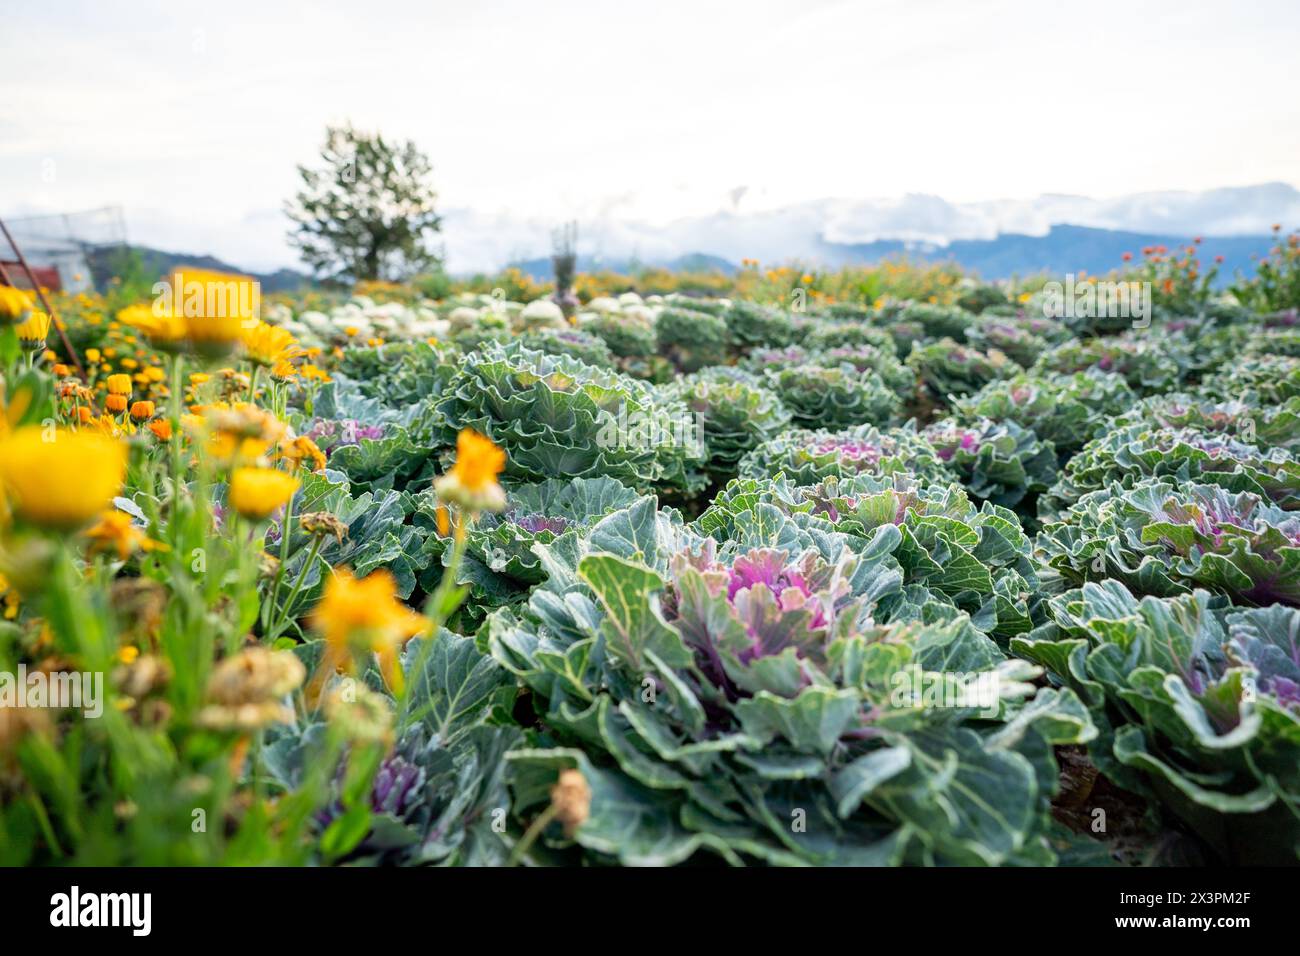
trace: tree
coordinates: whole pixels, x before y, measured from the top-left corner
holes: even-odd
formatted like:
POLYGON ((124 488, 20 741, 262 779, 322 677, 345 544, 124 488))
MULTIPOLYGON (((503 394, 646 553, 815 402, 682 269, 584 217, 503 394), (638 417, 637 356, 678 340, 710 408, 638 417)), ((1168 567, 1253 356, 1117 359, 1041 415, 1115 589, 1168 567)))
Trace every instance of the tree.
POLYGON ((321 155, 323 168, 297 167, 304 186, 286 205, 286 212, 297 225, 287 238, 316 274, 346 281, 402 278, 441 266, 438 255, 428 245, 430 234, 440 231, 441 219, 434 210, 436 195, 428 181, 433 166, 413 142, 389 143, 380 136, 357 131, 350 126, 328 127, 321 155))

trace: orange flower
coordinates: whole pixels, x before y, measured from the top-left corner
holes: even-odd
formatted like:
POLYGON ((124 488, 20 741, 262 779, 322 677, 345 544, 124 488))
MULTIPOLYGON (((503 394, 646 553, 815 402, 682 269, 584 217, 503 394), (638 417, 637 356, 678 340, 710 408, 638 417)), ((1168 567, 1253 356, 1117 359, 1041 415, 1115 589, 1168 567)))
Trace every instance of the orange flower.
POLYGON ((105 401, 105 407, 110 411, 116 414, 121 413, 127 410, 128 403, 125 395, 113 393, 106 396, 105 401))
POLYGON ((123 511, 114 510, 104 512, 97 523, 83 534, 91 541, 90 554, 111 550, 115 550, 121 560, 125 560, 137 550, 147 551, 165 549, 166 545, 149 538, 144 530, 134 525, 130 516, 123 511))
POLYGON ((137 421, 143 421, 153 417, 156 410, 154 402, 145 400, 141 400, 132 404, 130 408, 130 414, 132 418, 137 421))
POLYGON ((172 434, 172 429, 171 422, 166 419, 159 419, 149 423, 149 429, 156 437, 162 441, 170 441, 172 434))
POLYGON ((320 666, 308 689, 308 699, 315 702, 331 673, 341 669, 348 673, 356 672, 355 655, 371 653, 376 654, 386 679, 393 688, 400 686, 402 677, 398 662, 398 652, 407 640, 430 629, 433 623, 398 600, 396 581, 388 571, 381 569, 358 581, 347 568, 339 568, 327 582, 322 600, 310 616, 311 626, 324 638, 325 650, 320 666))
POLYGON ((458 436, 456 461, 451 470, 435 482, 435 490, 440 498, 460 505, 470 511, 501 510, 505 503, 504 493, 497 481, 497 476, 505 469, 506 453, 489 439, 470 429, 461 429, 458 436))

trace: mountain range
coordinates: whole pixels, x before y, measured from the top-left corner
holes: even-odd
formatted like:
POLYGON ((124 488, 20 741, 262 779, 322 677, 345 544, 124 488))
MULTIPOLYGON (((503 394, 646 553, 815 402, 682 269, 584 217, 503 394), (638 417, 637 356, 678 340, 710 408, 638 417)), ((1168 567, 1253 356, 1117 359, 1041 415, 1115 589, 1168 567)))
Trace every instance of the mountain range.
MULTIPOLYGON (((744 187, 728 191, 711 212, 659 222, 645 217, 655 204, 640 192, 579 218, 579 270, 629 271, 638 266, 660 266, 677 270, 733 272, 745 258, 772 265, 790 262, 826 267, 865 264, 903 255, 918 261, 953 261, 989 280, 1045 272, 1103 273, 1118 266, 1125 251, 1137 257, 1146 245, 1182 246, 1203 235, 1202 257, 1224 256, 1220 282, 1253 268, 1252 257, 1268 254, 1274 222, 1290 228, 1300 223, 1300 191, 1285 182, 1208 190, 1151 192, 1106 199, 1049 194, 1032 199, 958 203, 923 194, 891 199, 825 199, 793 203, 763 203, 744 187)), ((551 277, 550 238, 556 222, 549 218, 451 207, 445 211, 441 237, 452 274, 490 273, 512 263, 539 280, 551 277)), ((312 283, 305 273, 289 268, 259 272, 228 263, 237 257, 165 252, 153 246, 137 246, 150 271, 166 272, 177 264, 241 272, 258 278, 268 292, 312 283)))

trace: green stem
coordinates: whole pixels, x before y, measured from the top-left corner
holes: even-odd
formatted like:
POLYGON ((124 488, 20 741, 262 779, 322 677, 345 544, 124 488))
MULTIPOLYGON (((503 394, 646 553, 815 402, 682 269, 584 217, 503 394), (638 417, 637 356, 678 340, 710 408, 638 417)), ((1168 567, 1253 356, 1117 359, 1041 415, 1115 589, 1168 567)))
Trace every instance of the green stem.
MULTIPOLYGON (((296 580, 287 597, 284 606, 284 612, 275 623, 272 629, 265 634, 264 641, 268 643, 273 643, 283 631, 289 622, 292 608, 301 590, 307 575, 321 549, 323 538, 318 536, 313 542, 306 561, 297 576, 296 580)), ((270 613, 274 613, 275 609, 273 605, 270 613)), ((281 567, 278 571, 283 568, 283 561, 281 567)))
POLYGON ((506 865, 510 867, 516 866, 522 859, 544 829, 554 820, 558 813, 558 807, 553 803, 535 819, 512 849, 506 865))
MULTIPOLYGON (((452 556, 430 601, 433 611, 430 633, 421 643, 415 666, 410 672, 414 677, 406 681, 402 691, 400 727, 405 728, 410 721, 411 687, 422 677, 429 653, 436 638, 448 615, 444 608, 451 593, 456 586, 456 579, 466 549, 468 536, 463 524, 453 541, 452 556)), ((468 517, 462 514, 458 520, 467 521, 468 517)))

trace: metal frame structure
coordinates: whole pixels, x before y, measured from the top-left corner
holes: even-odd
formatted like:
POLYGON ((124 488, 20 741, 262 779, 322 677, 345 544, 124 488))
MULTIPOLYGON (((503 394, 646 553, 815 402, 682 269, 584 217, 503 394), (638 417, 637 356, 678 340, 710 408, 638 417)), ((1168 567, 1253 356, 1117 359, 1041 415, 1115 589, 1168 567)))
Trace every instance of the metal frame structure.
MULTIPOLYGON (((1 218, 0 221, 0 230, 23 270, 31 286, 51 320, 69 357, 80 375, 84 378, 85 371, 78 354, 71 344, 61 321, 45 294, 20 248, 1 218)), ((8 286, 17 287, 4 265, 0 261, 0 277, 8 286)))

